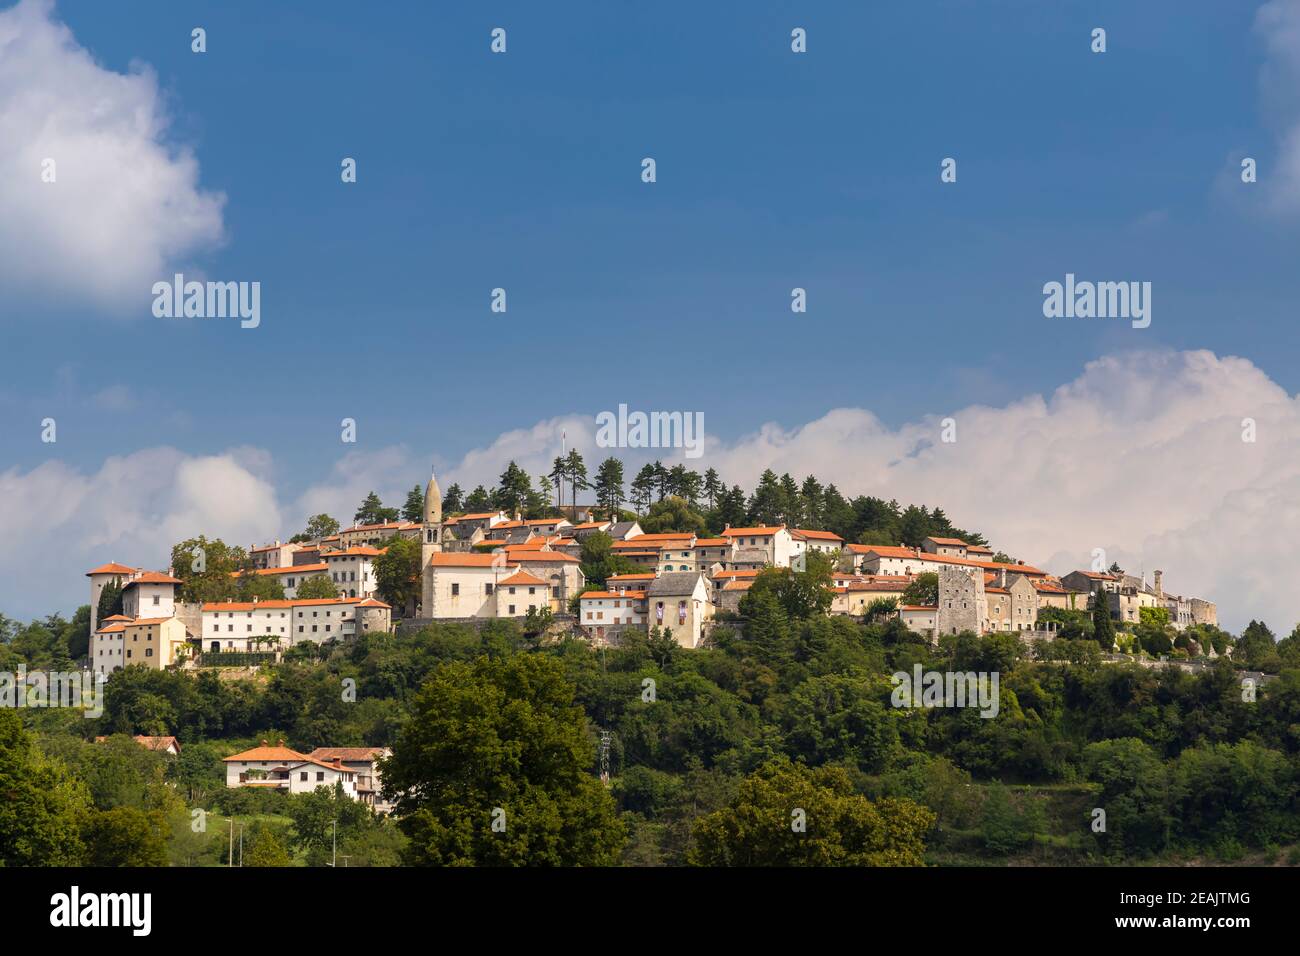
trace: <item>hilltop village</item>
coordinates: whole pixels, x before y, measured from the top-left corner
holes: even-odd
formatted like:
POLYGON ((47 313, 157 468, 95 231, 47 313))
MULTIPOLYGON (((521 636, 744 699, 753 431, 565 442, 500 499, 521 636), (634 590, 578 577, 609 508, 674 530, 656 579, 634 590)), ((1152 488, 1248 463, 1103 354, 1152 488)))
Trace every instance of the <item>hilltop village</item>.
POLYGON ((1060 628, 1061 612, 1094 612, 1102 602, 1118 626, 1137 625, 1151 612, 1178 632, 1196 625, 1218 627, 1215 603, 1166 591, 1161 570, 1149 581, 1118 570, 1077 570, 1059 577, 959 537, 927 536, 916 546, 852 543, 831 531, 775 525, 724 526, 720 532, 644 531, 637 517, 625 511, 601 518, 594 506, 560 506, 552 516, 528 519, 499 509, 444 515, 441 489, 432 475, 423 493, 421 519, 357 524, 325 536, 251 546, 245 568, 228 574, 274 583, 274 597, 193 602, 182 600, 183 570, 155 571, 110 562, 90 570, 91 666, 104 674, 134 664, 160 669, 193 662, 209 654, 275 653, 303 642, 320 643, 433 622, 509 618, 580 633, 597 644, 615 643, 629 630, 667 634, 684 649, 705 645, 713 622, 741 615, 743 599, 763 574, 805 572, 812 563, 822 568, 827 613, 860 617, 891 616, 932 642, 946 634, 1013 632, 1028 642, 1051 636, 1060 628), (384 593, 381 568, 388 553, 403 549, 416 559, 419 563, 405 596, 384 593), (120 611, 99 617, 106 588, 120 595, 120 611), (593 545, 613 573, 589 577, 593 545))

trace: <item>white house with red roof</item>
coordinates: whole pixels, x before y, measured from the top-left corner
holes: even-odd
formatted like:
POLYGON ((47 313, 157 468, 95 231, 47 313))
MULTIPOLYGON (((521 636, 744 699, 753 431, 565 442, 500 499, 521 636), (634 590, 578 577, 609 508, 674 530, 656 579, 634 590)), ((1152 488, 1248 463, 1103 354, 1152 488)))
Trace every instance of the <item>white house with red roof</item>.
POLYGON ((226 784, 228 788, 255 787, 279 790, 290 793, 310 793, 320 787, 332 788, 341 784, 344 793, 355 801, 359 797, 357 783, 359 772, 337 758, 327 761, 286 748, 282 741, 273 746, 263 740, 260 746, 223 758, 226 770, 226 784))

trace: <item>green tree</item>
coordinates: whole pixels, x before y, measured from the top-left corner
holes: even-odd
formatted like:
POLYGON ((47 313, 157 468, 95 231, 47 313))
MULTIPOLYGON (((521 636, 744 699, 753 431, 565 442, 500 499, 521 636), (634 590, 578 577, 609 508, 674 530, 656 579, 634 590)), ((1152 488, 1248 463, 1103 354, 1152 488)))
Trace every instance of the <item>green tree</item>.
POLYGON ((424 490, 417 483, 408 493, 401 512, 402 519, 409 522, 421 522, 423 518, 425 502, 424 490))
POLYGON ((643 514, 647 512, 654 496, 656 480, 656 473, 653 465, 647 464, 640 469, 631 484, 631 502, 639 514, 643 514))
POLYGON ((123 604, 122 587, 114 580, 110 580, 101 591, 97 607, 97 621, 102 622, 108 617, 122 614, 123 604))
POLYGON ((464 494, 459 484, 453 483, 445 492, 443 496, 443 510, 445 515, 453 515, 458 514, 465 510, 464 501, 464 494))
POLYGON ((333 599, 339 597, 339 590, 336 584, 327 575, 317 574, 306 578, 300 582, 296 589, 296 599, 333 599))
POLYGON ((659 533, 667 531, 693 532, 697 534, 707 533, 707 523, 704 517, 691 509, 689 504, 683 497, 669 496, 652 505, 646 515, 640 522, 642 529, 645 533, 659 533))
POLYGON ((873 802, 855 793, 848 774, 840 767, 828 766, 810 769, 782 757, 764 764, 741 783, 738 795, 727 808, 700 818, 694 828, 694 846, 687 856, 690 864, 706 866, 920 866, 924 864, 924 837, 935 821, 933 812, 906 799, 886 798, 873 802))
POLYGON ((172 549, 171 564, 173 575, 182 582, 178 596, 179 600, 189 603, 204 603, 234 600, 237 596, 239 587, 236 575, 252 566, 247 553, 242 547, 226 545, 221 539, 209 539, 201 535, 176 544, 172 549))
POLYGON ((73 777, 62 764, 48 759, 36 748, 16 710, 0 709, 0 792, 4 797, 0 802, 0 864, 7 866, 77 866, 83 862, 85 850, 81 835, 81 822, 92 810, 85 786, 73 777))
POLYGON ((533 493, 532 484, 527 472, 520 468, 512 459, 501 475, 498 486, 494 493, 493 505, 511 514, 525 511, 533 493))
POLYGON ((340 529, 340 523, 329 515, 322 513, 309 518, 303 535, 303 539, 315 541, 338 534, 340 529))
POLYGON ((368 494, 356 511, 353 518, 355 525, 366 525, 381 524, 396 521, 400 515, 397 509, 384 507, 378 495, 372 490, 368 494))
POLYGON ((715 469, 711 467, 705 471, 703 479, 703 493, 708 502, 709 509, 713 510, 716 506, 717 502, 721 495, 726 489, 715 469))
POLYGON ((576 500, 579 490, 590 490, 593 486, 588 479, 588 473, 583 457, 576 448, 570 450, 565 460, 564 467, 565 476, 570 483, 571 503, 576 510, 576 500))
POLYGON ((247 867, 287 867, 293 865, 288 851, 279 840, 272 828, 261 821, 254 821, 245 837, 245 845, 242 864, 247 867))
POLYGON ((1093 638, 1101 648, 1103 652, 1109 652, 1113 649, 1115 642, 1115 628, 1111 617, 1108 598, 1105 591, 1098 589, 1093 598, 1092 620, 1093 624, 1093 638))
POLYGON ((167 840, 169 829, 162 812, 123 806, 101 811, 92 811, 83 819, 82 838, 88 850, 86 865, 96 867, 162 867, 168 865, 167 840))
POLYGON ((395 537, 389 544, 386 550, 375 559, 374 564, 377 591, 381 599, 403 613, 412 613, 420 595, 421 545, 412 539, 395 537))
POLYGON ((618 512, 623 502, 624 488, 624 464, 619 458, 608 457, 599 465, 595 479, 594 488, 598 505, 609 520, 617 520, 618 512))
POLYGON ((398 737, 382 771, 385 793, 396 799, 396 816, 409 840, 408 861, 417 865, 609 865, 616 860, 626 835, 609 794, 593 774, 594 750, 582 709, 573 703, 574 692, 559 661, 535 655, 481 658, 472 664, 446 663, 434 670, 414 699, 411 718, 398 737))
POLYGON ((938 574, 934 572, 922 572, 908 585, 902 596, 901 603, 907 605, 930 607, 937 607, 939 598, 938 574))

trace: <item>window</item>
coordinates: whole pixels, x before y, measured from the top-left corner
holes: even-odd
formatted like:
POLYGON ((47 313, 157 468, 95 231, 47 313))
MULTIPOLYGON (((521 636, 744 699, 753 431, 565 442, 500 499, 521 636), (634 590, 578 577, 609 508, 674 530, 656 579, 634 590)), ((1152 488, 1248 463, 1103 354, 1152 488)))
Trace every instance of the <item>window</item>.
POLYGON ((324 771, 316 771, 316 781, 320 782, 324 781, 324 771))
POLYGON ((308 781, 308 772, 304 771, 300 773, 300 781, 308 781))
POLYGON ((160 603, 160 596, 156 594, 153 597, 152 602, 154 606, 158 606, 160 603))
POLYGON ((458 596, 460 592, 460 587, 459 583, 454 582, 451 586, 451 592, 452 596, 458 596))
POLYGON ((512 604, 508 606, 508 613, 512 615, 515 614, 515 605, 512 604))
POLYGON ((491 596, 493 592, 494 585, 490 582, 485 584, 485 594, 491 596))

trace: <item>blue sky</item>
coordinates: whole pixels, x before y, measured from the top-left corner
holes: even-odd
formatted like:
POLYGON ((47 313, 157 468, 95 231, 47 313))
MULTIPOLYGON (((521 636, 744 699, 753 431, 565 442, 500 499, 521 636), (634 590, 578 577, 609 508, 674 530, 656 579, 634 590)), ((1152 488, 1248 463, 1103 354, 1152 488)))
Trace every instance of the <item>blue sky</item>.
POLYGON ((408 442, 451 459, 493 434, 549 415, 614 407, 707 408, 709 432, 732 437, 770 419, 794 425, 838 405, 865 404, 888 422, 1055 387, 1096 355, 1129 347, 1203 348, 1250 357, 1293 392, 1300 384, 1289 308, 1300 283, 1295 232, 1215 201, 1213 187, 1233 150, 1246 149, 1266 168, 1274 142, 1261 118, 1252 4, 1199 3, 619 4, 394 4, 383 17, 355 4, 159 3, 62 2, 57 13, 104 66, 122 72, 137 58, 155 67, 173 113, 172 139, 194 145, 204 188, 225 192, 226 247, 192 259, 213 278, 262 281, 264 324, 257 330, 152 319, 147 294, 129 319, 39 302, 8 302, 8 388, 26 400, 2 436, 21 465, 44 459, 32 414, 60 417, 69 457, 89 464, 116 449, 165 442, 199 453, 268 438, 285 461, 324 468, 344 415, 359 420, 363 443, 408 442), (1040 313, 1042 283, 1065 273, 1154 281, 1154 325, 1138 335, 1103 323, 1049 326, 1040 313), (58 396, 59 369, 86 388, 156 384, 157 400, 97 416, 58 396), (439 420, 444 401, 456 401, 473 430, 439 420), (958 184, 941 185, 937 165, 945 155, 958 159, 958 184), (789 52, 791 26, 809 30, 809 54, 789 52), (809 314, 790 314, 791 287, 808 288, 809 314), (209 53, 189 52, 191 26, 208 29, 209 53), (359 183, 339 182, 341 157, 358 158, 359 183), (488 32, 508 29, 508 54, 488 53, 488 32), (490 314, 488 293, 506 287, 510 312, 490 314), (1108 53, 1088 51, 1092 26, 1107 27, 1108 53), (656 157, 659 182, 640 183, 639 161, 656 157), (311 402, 301 388, 315 377, 330 384, 311 402), (182 414, 160 421, 156 402, 182 414), (553 362, 578 374, 546 375, 553 362))
POLYGON ((201 456, 248 446, 272 452, 277 492, 297 497, 337 465, 340 418, 358 420, 360 453, 400 447, 448 468, 509 430, 617 407, 704 410, 709 435, 735 443, 770 421, 794 429, 842 406, 869 410, 891 429, 974 405, 1002 406, 1075 380, 1094 358, 1144 351, 1242 356, 1289 395, 1300 389, 1294 319, 1300 222, 1258 203, 1290 114, 1260 89, 1269 54, 1253 2, 1150 2, 670 3, 288 3, 59 0, 53 14, 105 70, 125 74, 139 61, 155 70, 170 125, 159 141, 193 151, 201 191, 224 194, 222 245, 188 251, 171 265, 215 279, 262 282, 262 326, 152 318, 148 282, 125 307, 65 296, 57 284, 0 297, 6 375, 0 385, 1 466, 24 476, 50 460, 90 476, 110 457, 162 446, 201 456), (1084 278, 1153 282, 1153 325, 1044 319, 1041 286, 1070 272, 1084 278), (1258 159, 1262 184, 1247 188, 1235 178, 1240 155, 1258 159), (57 447, 38 441, 44 416, 59 421, 57 447), (793 286, 808 289, 809 313, 790 313, 793 286), (808 30, 808 54, 790 53, 790 29, 808 30), (509 312, 489 312, 489 291, 507 288, 509 312), (489 53, 489 31, 508 30, 508 53, 489 53), (358 159, 358 183, 340 183, 342 157, 358 159), (958 183, 940 183, 939 162, 957 158, 958 183), (208 53, 190 52, 192 27, 207 29, 208 53), (642 157, 656 158, 658 182, 640 182, 642 157), (1107 53, 1090 52, 1090 30, 1107 29, 1107 53))

